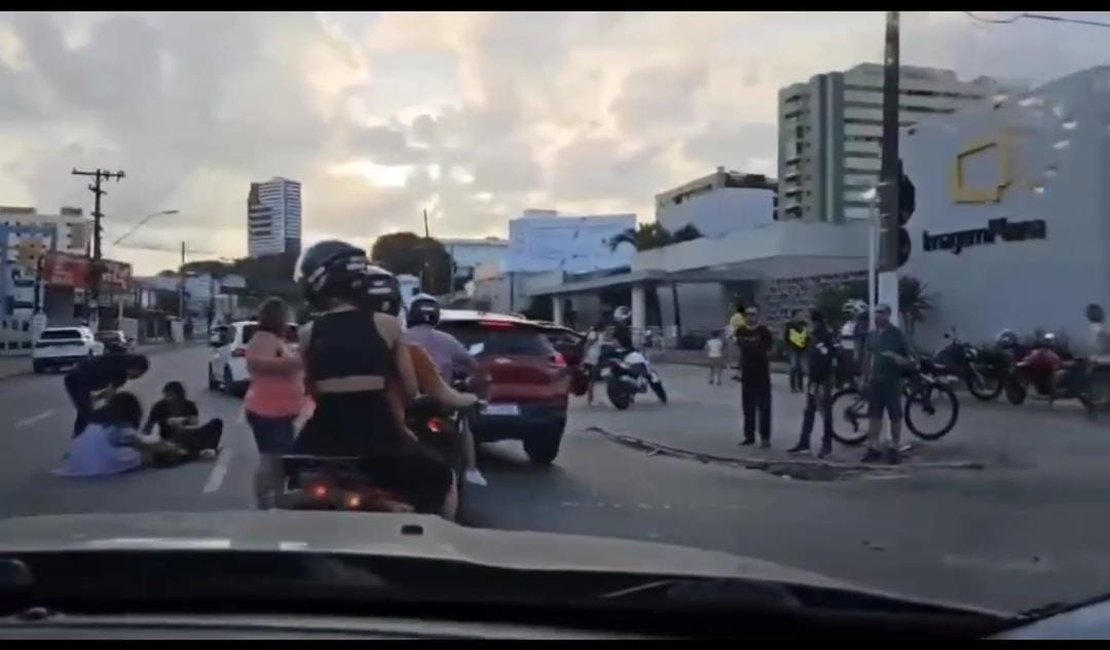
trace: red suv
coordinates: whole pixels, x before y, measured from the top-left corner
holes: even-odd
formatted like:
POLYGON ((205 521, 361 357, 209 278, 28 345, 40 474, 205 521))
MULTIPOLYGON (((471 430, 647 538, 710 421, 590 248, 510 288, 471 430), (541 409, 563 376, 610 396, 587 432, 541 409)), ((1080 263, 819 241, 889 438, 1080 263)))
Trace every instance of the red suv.
POLYGON ((550 341, 550 326, 513 316, 472 311, 444 309, 438 328, 453 335, 469 349, 480 342, 484 348, 476 357, 486 376, 477 380, 489 386, 483 391, 488 402, 486 410, 472 421, 472 430, 478 443, 505 440, 520 440, 530 460, 538 464, 550 464, 557 457, 567 418, 568 398, 571 371, 563 354, 557 351, 550 341))

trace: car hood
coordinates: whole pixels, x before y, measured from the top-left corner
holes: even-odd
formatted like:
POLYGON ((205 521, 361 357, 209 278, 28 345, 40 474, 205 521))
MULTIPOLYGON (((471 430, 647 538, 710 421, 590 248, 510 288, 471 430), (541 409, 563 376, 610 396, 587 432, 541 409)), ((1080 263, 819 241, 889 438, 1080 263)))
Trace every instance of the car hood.
POLYGON ((262 551, 343 553, 455 561, 500 568, 532 571, 613 572, 682 578, 737 578, 853 591, 904 601, 994 615, 1000 614, 958 604, 938 603, 862 587, 816 573, 728 553, 667 544, 580 535, 469 528, 430 515, 345 513, 302 511, 216 511, 211 512, 47 515, 0 520, 0 553, 139 550, 160 551, 262 551))

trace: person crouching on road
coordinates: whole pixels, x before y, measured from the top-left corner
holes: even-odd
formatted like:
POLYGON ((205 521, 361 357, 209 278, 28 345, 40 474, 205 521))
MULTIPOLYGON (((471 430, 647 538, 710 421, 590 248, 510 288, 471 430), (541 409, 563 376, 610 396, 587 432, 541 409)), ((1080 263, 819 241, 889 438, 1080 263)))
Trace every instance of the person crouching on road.
POLYGON ((758 310, 755 306, 745 309, 745 323, 736 330, 737 341, 740 346, 743 420, 743 441, 739 444, 746 446, 754 444, 757 421, 762 448, 770 448, 772 402, 769 357, 773 344, 773 336, 770 330, 758 320, 758 310))
POLYGON ((250 385, 244 400, 246 418, 254 436, 259 455, 259 463, 254 475, 256 505, 260 510, 275 507, 277 498, 284 490, 284 474, 281 456, 289 451, 295 438, 294 423, 305 407, 304 384, 301 359, 285 339, 289 314, 286 304, 278 298, 270 298, 261 305, 259 312, 259 327, 248 342, 246 353, 247 368, 250 375, 250 385))
POLYGON ((717 331, 706 341, 705 348, 709 365, 709 385, 720 385, 724 367, 723 350, 725 343, 719 331, 717 331))
POLYGON ((76 367, 66 374, 64 380, 65 389, 76 410, 76 416, 73 427, 72 436, 76 437, 84 431, 97 402, 109 399, 113 394, 129 380, 142 376, 149 368, 149 360, 142 354, 117 354, 95 357, 78 363, 76 367))
POLYGON ((788 451, 792 453, 808 453, 810 449, 810 441, 817 411, 820 410, 823 426, 823 432, 820 450, 817 456, 824 458, 832 452, 832 426, 831 397, 835 383, 836 369, 839 357, 837 339, 828 325, 822 312, 815 309, 811 314, 812 332, 807 356, 808 364, 808 381, 806 391, 806 402, 801 433, 798 443, 788 451))

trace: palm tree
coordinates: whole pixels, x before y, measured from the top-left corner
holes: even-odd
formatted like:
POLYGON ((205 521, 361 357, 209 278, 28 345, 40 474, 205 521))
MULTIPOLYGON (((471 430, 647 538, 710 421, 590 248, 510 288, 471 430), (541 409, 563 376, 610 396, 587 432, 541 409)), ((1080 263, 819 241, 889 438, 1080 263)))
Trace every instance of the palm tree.
POLYGON ((902 274, 899 278, 898 292, 899 296, 899 303, 898 307, 900 316, 905 325, 907 335, 912 339, 916 324, 926 321, 929 314, 934 308, 932 296, 927 290, 927 285, 916 277, 902 274))
POLYGON ((637 251, 642 251, 662 247, 674 242, 673 234, 656 221, 651 223, 640 223, 634 228, 630 228, 610 239, 609 244, 612 252, 622 243, 628 243, 633 245, 637 251))
POLYGON ((699 229, 692 224, 687 224, 673 233, 673 243, 677 243, 694 240, 702 237, 703 236, 699 229))

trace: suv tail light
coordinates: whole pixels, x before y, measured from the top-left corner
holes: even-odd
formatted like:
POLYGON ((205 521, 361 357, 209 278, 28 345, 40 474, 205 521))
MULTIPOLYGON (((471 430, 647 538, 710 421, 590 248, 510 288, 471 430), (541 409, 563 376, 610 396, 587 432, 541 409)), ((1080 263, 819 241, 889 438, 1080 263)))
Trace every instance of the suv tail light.
POLYGON ((552 354, 551 361, 552 365, 558 368, 564 368, 568 367, 567 361, 564 356, 560 353, 556 351, 552 354))
POLYGON ((235 348, 231 353, 231 357, 236 358, 240 358, 245 357, 246 353, 245 348, 235 348))

